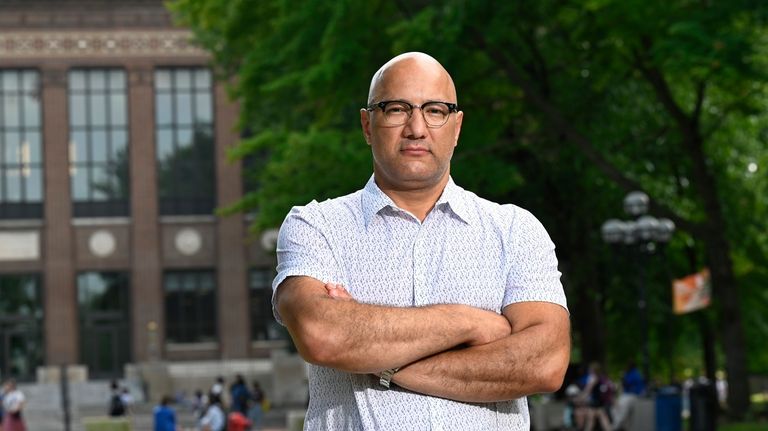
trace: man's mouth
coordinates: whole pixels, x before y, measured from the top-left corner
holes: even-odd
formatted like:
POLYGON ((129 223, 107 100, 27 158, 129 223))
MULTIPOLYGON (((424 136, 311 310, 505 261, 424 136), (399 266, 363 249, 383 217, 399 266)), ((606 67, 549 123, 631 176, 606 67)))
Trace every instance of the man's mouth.
POLYGON ((429 149, 425 147, 415 146, 410 146, 400 149, 401 153, 408 155, 415 155, 413 156, 424 155, 430 153, 429 149))

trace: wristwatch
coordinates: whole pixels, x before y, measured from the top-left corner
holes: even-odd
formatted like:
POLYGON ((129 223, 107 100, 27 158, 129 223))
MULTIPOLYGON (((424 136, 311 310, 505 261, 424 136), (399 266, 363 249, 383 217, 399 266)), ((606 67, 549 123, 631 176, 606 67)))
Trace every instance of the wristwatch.
POLYGON ((395 368, 394 368, 382 371, 380 375, 379 374, 380 379, 379 381, 380 385, 386 388, 387 389, 389 389, 391 384, 391 380, 393 376, 399 369, 399 367, 395 368))

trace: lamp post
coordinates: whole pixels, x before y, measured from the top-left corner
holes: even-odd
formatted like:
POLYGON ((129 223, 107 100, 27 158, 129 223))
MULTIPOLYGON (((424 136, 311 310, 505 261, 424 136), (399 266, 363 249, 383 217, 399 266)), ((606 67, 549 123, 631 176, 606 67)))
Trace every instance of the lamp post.
POLYGON ((675 225, 671 220, 664 218, 659 219, 647 214, 649 207, 649 198, 644 192, 634 191, 626 195, 623 202, 625 212, 635 219, 629 220, 609 219, 602 224, 601 231, 603 241, 609 244, 623 245, 636 250, 640 256, 637 262, 639 269, 638 309, 641 323, 642 351, 642 369, 646 381, 650 381, 648 319, 646 284, 646 266, 643 257, 655 253, 656 245, 665 243, 669 241, 675 229, 675 225))

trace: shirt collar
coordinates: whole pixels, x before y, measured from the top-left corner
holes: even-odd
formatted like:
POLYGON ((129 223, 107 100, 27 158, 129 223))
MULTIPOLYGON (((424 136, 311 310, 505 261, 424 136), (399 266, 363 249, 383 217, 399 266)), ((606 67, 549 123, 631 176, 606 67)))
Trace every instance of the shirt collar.
MULTIPOLYGON (((366 228, 367 228, 373 218, 378 212, 387 207, 398 208, 396 204, 378 187, 372 175, 366 184, 363 190, 361 203, 363 216, 366 228)), ((450 176, 448 182, 434 208, 441 208, 446 206, 460 219, 466 223, 469 223, 469 211, 464 190, 460 187, 456 185, 450 176)))
POLYGON ((468 197, 464 189, 455 184, 452 178, 450 176, 447 184, 441 196, 436 203, 436 207, 443 205, 447 205, 454 214, 463 221, 468 224, 470 223, 470 213, 467 199, 468 197))

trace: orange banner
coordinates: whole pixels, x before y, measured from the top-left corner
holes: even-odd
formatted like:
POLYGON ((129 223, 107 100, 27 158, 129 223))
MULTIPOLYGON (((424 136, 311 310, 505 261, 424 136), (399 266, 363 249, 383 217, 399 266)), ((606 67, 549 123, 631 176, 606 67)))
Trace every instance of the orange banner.
POLYGON ((700 272, 673 281, 674 314, 683 314, 698 310, 707 307, 711 301, 711 290, 710 273, 708 269, 705 269, 700 272))

